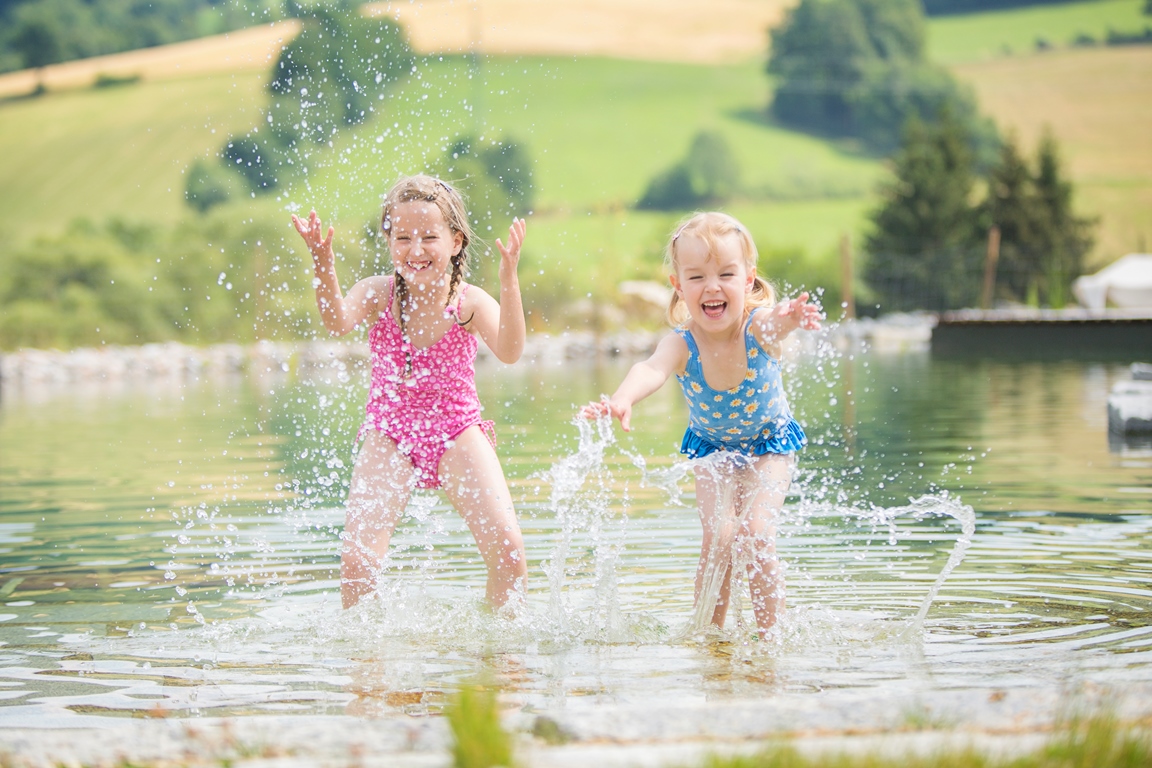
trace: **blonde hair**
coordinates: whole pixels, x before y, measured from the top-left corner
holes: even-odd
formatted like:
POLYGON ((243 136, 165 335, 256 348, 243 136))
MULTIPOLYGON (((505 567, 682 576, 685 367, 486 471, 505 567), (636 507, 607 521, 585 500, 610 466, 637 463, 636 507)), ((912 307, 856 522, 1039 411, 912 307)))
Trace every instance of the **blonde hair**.
MULTIPOLYGON (((434 203, 440 211, 449 229, 463 238, 460 251, 451 257, 452 272, 450 279, 446 308, 450 305, 457 288, 468 272, 469 247, 477 238, 470 225, 465 204, 461 193, 449 184, 437 178, 422 174, 402 178, 394 184, 385 197, 381 217, 381 230, 389 240, 392 228, 392 214, 395 207, 403 203, 420 201, 434 203)), ((408 296, 408 287, 402 276, 396 271, 394 279, 400 309, 398 321, 403 334, 404 328, 404 311, 408 296)), ((457 318, 462 325, 467 322, 457 318)))
MULTIPOLYGON (((733 234, 738 240, 746 269, 752 271, 757 267, 758 254, 755 244, 746 228, 732 216, 719 212, 697 212, 679 223, 671 237, 665 251, 665 269, 671 275, 679 272, 678 244, 684 235, 690 235, 703 241, 711 256, 717 249, 719 240, 733 234)), ((744 306, 745 319, 754 308, 775 305, 777 292, 769 282, 757 274, 744 306)), ((674 327, 683 325, 689 317, 688 309, 678 293, 674 292, 667 310, 667 320, 674 327)))

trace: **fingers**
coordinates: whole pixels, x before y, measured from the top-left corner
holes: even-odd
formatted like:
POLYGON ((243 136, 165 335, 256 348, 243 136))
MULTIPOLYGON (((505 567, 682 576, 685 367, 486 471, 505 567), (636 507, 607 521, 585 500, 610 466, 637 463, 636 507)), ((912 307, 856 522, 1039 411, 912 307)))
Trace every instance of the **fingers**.
POLYGON ((504 258, 511 258, 518 255, 522 245, 526 231, 526 224, 524 220, 519 218, 514 218, 513 223, 509 228, 508 243, 506 247, 499 238, 495 241, 498 249, 504 258))
POLYGON ((621 426, 626 432, 631 431, 630 424, 631 408, 616 405, 607 399, 587 404, 580 409, 579 416, 586 419, 599 419, 606 415, 616 418, 621 422, 621 426))

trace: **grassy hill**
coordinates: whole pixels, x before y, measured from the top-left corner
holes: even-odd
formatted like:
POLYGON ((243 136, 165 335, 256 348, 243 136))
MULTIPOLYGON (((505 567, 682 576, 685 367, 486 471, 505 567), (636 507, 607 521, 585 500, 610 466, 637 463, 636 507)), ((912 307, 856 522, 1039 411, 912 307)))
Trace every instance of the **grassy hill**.
MULTIPOLYGON (((284 220, 289 206, 315 206, 348 235, 375 217, 382 192, 397 175, 438 166, 447 142, 462 132, 512 136, 526 144, 536 162, 537 203, 525 258, 526 280, 545 292, 563 284, 566 298, 608 293, 619 278, 656 274, 657 256, 675 216, 631 210, 652 175, 682 157, 695 131, 717 130, 729 139, 743 166, 745 195, 727 207, 750 226, 765 256, 765 269, 794 283, 836 285, 835 247, 843 232, 859 239, 884 163, 861 154, 850 147, 768 125, 759 117, 770 93, 758 51, 746 50, 742 61, 674 62, 587 56, 486 56, 478 78, 462 56, 427 56, 376 118, 346 133, 321 158, 307 183, 276 197, 232 203, 219 216, 284 220)), ((1082 209, 1102 216, 1097 262, 1110 261, 1152 239, 1152 133, 1144 129, 1152 122, 1152 47, 1068 48, 1074 36, 1142 28, 1141 0, 1100 0, 934 19, 929 22, 930 50, 976 90, 983 108, 1030 146, 1046 124, 1061 141, 1082 209), (1036 37, 1064 47, 1038 52, 1036 37)), ((15 224, 0 253, 35 237, 59 231, 75 216, 170 223, 192 216, 181 199, 187 165, 216 151, 226 137, 257 124, 267 73, 240 63, 232 72, 195 74, 183 59, 179 70, 123 86, 52 91, 40 98, 0 100, 0 206, 15 224)), ((295 236, 285 223, 281 249, 295 247, 295 236)), ((727 0, 731 6, 750 8, 749 0, 727 0)), ((647 53, 664 54, 666 46, 652 45, 647 53)), ((594 5, 607 14, 611 3, 594 5)))

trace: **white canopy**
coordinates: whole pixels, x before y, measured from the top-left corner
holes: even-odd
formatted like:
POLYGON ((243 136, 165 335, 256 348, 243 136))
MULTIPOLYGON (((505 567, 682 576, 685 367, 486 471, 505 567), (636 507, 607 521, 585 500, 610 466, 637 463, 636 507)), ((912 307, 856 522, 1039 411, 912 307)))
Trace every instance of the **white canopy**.
POLYGON ((1129 254, 1119 259, 1093 275, 1082 276, 1073 282, 1072 290, 1081 305, 1090 310, 1102 310, 1110 303, 1117 307, 1127 309, 1152 308, 1152 254, 1129 254))

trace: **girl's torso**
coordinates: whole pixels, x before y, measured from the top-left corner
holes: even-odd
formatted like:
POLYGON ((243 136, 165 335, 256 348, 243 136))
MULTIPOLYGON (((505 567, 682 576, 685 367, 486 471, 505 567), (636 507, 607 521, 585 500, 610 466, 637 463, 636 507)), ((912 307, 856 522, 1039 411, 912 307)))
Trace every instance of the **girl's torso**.
POLYGON ((458 291, 459 301, 448 311, 443 313, 443 322, 423 324, 431 330, 421 333, 421 329, 406 322, 403 332, 396 319, 393 282, 389 281, 389 301, 381 302, 378 318, 369 331, 368 341, 372 359, 371 387, 368 408, 369 415, 376 415, 385 407, 468 409, 479 407, 475 387, 475 362, 478 346, 478 339, 454 318, 469 286, 462 283, 458 291))
POLYGON ((685 371, 676 375, 689 405, 689 428, 701 436, 718 443, 744 449, 751 441, 771 438, 792 420, 782 383, 780 361, 765 351, 752 332, 753 311, 744 325, 742 347, 710 357, 712 382, 731 385, 717 389, 708 383, 699 346, 691 331, 685 327, 676 330, 689 348, 685 371))

